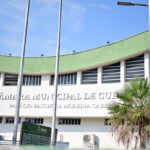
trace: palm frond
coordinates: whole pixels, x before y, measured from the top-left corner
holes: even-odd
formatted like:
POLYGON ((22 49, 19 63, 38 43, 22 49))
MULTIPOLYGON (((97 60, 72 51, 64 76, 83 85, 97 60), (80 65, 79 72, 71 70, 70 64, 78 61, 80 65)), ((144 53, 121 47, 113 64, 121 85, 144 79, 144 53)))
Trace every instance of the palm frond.
POLYGON ((116 136, 118 143, 122 143, 128 147, 132 140, 135 140, 135 147, 137 147, 137 142, 139 139, 140 143, 142 149, 146 143, 146 141, 142 139, 146 139, 148 143, 149 141, 150 143, 150 86, 147 79, 137 78, 135 78, 125 85, 121 91, 117 92, 117 96, 120 100, 120 102, 114 104, 109 107, 109 112, 112 116, 111 120, 110 121, 112 126, 112 130, 113 132, 116 136), (137 135, 133 139, 135 133, 137 133, 137 135), (122 124, 122 121, 124 121, 124 124, 122 124))

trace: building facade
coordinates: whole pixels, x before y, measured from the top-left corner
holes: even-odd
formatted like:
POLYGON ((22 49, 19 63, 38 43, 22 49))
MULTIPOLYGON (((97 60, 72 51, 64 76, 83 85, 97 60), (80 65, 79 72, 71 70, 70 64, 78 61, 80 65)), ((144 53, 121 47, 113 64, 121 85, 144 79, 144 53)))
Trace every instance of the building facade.
MULTIPOLYGON (((126 83, 131 79, 138 76, 149 79, 150 75, 149 74, 150 63, 149 58, 148 35, 148 31, 147 31, 124 40, 94 49, 82 52, 65 55, 60 57, 60 68, 58 82, 58 93, 57 116, 57 126, 58 132, 57 141, 68 142, 70 147, 74 147, 78 148, 85 147, 114 148, 119 148, 123 146, 118 144, 114 136, 112 136, 111 127, 108 121, 110 117, 107 107, 118 100, 116 97, 116 92, 120 90, 123 86, 126 83)), ((55 57, 26 57, 25 59, 22 94, 21 98, 20 113, 18 136, 19 141, 19 137, 21 122, 24 121, 40 124, 51 127, 53 102, 54 88, 54 79, 55 57)), ((16 101, 16 96, 19 65, 20 58, 12 56, 0 56, 0 135, 4 136, 5 140, 12 140, 12 136, 16 101)))

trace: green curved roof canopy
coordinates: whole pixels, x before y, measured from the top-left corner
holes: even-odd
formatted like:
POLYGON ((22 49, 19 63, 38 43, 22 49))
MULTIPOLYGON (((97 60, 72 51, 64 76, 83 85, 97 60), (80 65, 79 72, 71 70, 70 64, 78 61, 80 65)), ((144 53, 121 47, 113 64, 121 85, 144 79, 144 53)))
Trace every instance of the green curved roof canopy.
MULTIPOLYGON (((60 58, 60 67, 59 72, 63 73, 68 72, 72 72, 80 70, 84 70, 97 67, 97 66, 101 66, 122 60, 144 52, 144 51, 148 51, 149 46, 148 41, 148 31, 141 33, 121 41, 104 46, 103 47, 99 47, 94 49, 72 54, 66 55, 62 55, 60 58)), ((55 69, 55 57, 26 57, 25 59, 24 70, 24 74, 53 74, 55 69)), ((0 72, 19 73, 20 57, 8 56, 2 56, 1 54, 0 59, 0 72)))

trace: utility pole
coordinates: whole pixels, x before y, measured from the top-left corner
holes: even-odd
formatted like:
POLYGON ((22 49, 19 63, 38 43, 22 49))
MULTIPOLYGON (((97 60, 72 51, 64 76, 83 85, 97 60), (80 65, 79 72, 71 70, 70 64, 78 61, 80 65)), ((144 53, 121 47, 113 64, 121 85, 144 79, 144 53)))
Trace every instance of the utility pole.
POLYGON ((14 128, 12 142, 13 145, 16 145, 17 137, 18 128, 19 118, 20 107, 21 95, 22 88, 23 74, 24 60, 26 45, 27 32, 28 26, 29 11, 30 5, 30 0, 27 0, 26 12, 25 21, 24 32, 23 36, 22 51, 20 63, 20 67, 18 79, 17 90, 16 104, 15 117, 14 124, 14 128))
POLYGON ((54 98, 53 107, 52 122, 52 127, 51 142, 51 146, 55 146, 56 145, 55 141, 55 137, 56 133, 55 135, 56 129, 55 131, 56 127, 56 115, 57 105, 57 101, 58 85, 58 79, 59 65, 60 49, 60 43, 61 29, 61 25, 62 9, 62 0, 60 0, 59 3, 59 16, 58 20, 59 18, 58 23, 58 35, 57 44, 56 59, 55 71, 54 86, 54 98))

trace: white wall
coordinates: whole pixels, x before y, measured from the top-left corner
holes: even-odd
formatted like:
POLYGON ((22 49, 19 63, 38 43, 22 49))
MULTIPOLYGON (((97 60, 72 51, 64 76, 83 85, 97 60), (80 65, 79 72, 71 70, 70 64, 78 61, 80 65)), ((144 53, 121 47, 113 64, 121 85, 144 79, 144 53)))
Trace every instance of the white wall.
MULTIPOLYGON (((81 79, 81 72, 77 73, 77 85, 66 85, 58 87, 58 102, 57 117, 77 117, 81 118, 81 126, 71 125, 57 125, 58 131, 58 140, 63 137, 63 142, 69 142, 71 147, 76 147, 81 148, 83 145, 83 136, 86 134, 95 134, 98 138, 100 142, 99 147, 102 148, 117 148, 118 146, 112 134, 109 126, 104 126, 104 118, 109 116, 107 108, 107 104, 109 104, 118 101, 115 96, 115 93, 122 88, 125 80, 125 63, 122 59, 121 66, 121 83, 115 83, 103 84, 101 80, 102 73, 102 69, 103 68, 99 67, 98 72, 98 84, 90 85, 83 85, 80 83, 81 79)), ((20 117, 24 118, 27 117, 40 117, 44 118, 44 125, 51 126, 51 121, 53 101, 54 86, 49 86, 50 76, 44 75, 42 78, 41 86, 23 86, 22 91, 22 96, 20 113, 20 117)), ((14 116, 15 110, 15 98, 17 87, 15 86, 3 86, 3 80, 4 75, 2 72, 0 80, 0 117, 14 116)), ((5 121, 3 119, 3 124, 0 124, 0 135, 4 135, 6 140, 12 140, 12 132, 15 125, 9 124, 5 124, 5 121)), ((149 56, 147 52, 145 55, 145 77, 149 77, 149 56)), ((19 132, 18 133, 18 140, 19 138, 19 132)), ((19 126, 19 130, 20 132, 20 124, 19 126)))
MULTIPOLYGON (((106 105, 118 100, 115 98, 115 92, 121 88, 123 86, 120 84, 107 84, 103 84, 101 85, 85 85, 59 86, 58 89, 59 93, 58 100, 58 106, 57 115, 60 116, 68 116, 93 117, 108 116, 108 111, 106 107, 106 105)), ((22 98, 21 103, 20 116, 33 116, 31 117, 38 116, 51 116, 52 114, 52 105, 53 103, 52 98, 54 87, 52 86, 24 86, 22 89, 22 98), (48 97, 45 97, 45 93, 46 95, 48 97)), ((13 116, 15 111, 15 103, 16 87, 3 86, 0 90, 0 116, 13 116)))
MULTIPOLYGON (((85 135, 95 135, 97 138, 99 142, 99 148, 114 148, 118 147, 118 144, 116 143, 114 138, 112 138, 111 127, 112 126, 108 126, 104 125, 104 118, 82 118, 81 121, 81 125, 58 125, 57 123, 56 127, 58 130, 57 141, 69 142, 69 147, 72 148, 81 148, 84 146, 83 137, 85 135)), ((4 135, 6 141, 7 140, 11 140, 12 138, 13 124, 5 124, 3 121, 3 124, 0 124, 0 135, 4 135)), ((51 125, 51 119, 49 118, 44 118, 44 125, 50 127, 51 125)), ((20 137, 20 128, 21 124, 19 124, 18 141, 20 137)), ((24 119, 23 117, 22 122, 24 119)), ((5 119, 6 118, 2 119, 5 120, 5 119)), ((123 146, 119 147, 120 148, 123 146)))

